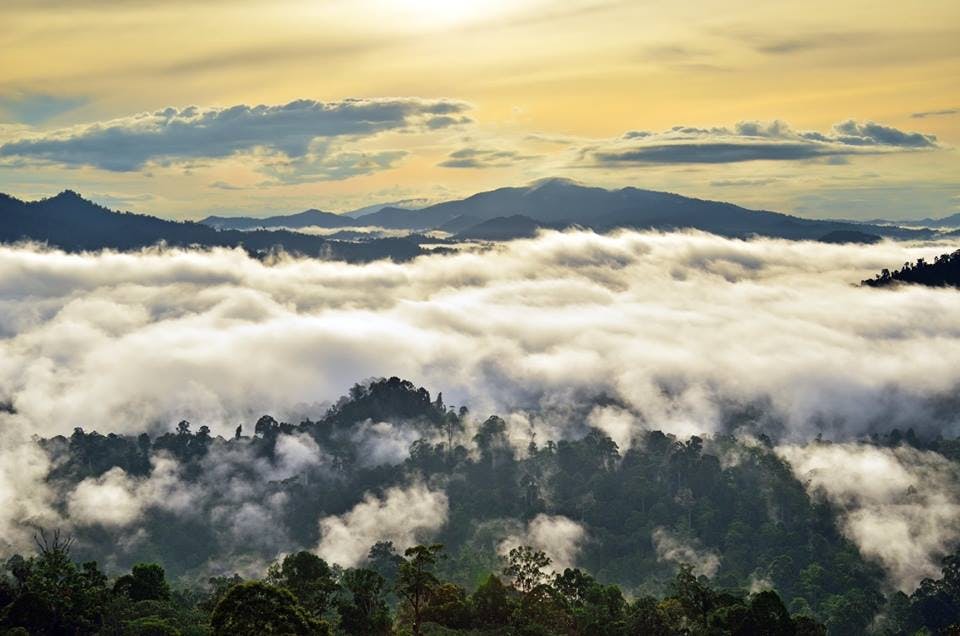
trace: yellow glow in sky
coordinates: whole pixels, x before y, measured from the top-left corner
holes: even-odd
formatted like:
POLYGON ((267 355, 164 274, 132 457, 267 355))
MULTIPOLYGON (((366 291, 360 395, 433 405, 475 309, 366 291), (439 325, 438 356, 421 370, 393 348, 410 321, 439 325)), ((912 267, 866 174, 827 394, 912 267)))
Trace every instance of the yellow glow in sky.
MULTIPOLYGON (((0 190, 32 198, 69 186, 121 207, 175 216, 289 211, 311 206, 339 210, 376 201, 421 196, 441 198, 558 175, 607 186, 636 185, 816 216, 927 216, 957 212, 960 168, 955 147, 960 141, 960 3, 934 0, 909 5, 891 1, 678 0, 669 4, 623 0, 260 0, 151 3, 139 0, 5 0, 0 21, 0 190), (456 117, 385 126, 369 132, 315 136, 317 123, 303 129, 305 157, 271 144, 264 129, 195 148, 168 128, 156 144, 139 139, 129 146, 156 150, 112 163, 81 153, 79 142, 44 153, 23 141, 91 135, 89 126, 122 120, 126 135, 137 115, 168 109, 279 106, 300 100, 327 102, 398 97, 468 104, 456 117), (734 131, 739 122, 783 122, 796 133, 815 132, 840 141, 834 126, 850 120, 880 125, 862 153, 803 148, 789 158, 750 154, 734 161, 649 150, 673 127, 734 131), (598 151, 625 148, 631 130, 658 134, 631 138, 645 154, 642 162, 597 162, 598 151), (918 146, 914 136, 895 139, 891 131, 937 138, 918 146)), ((717 132, 701 134, 696 143, 720 142, 717 132)))

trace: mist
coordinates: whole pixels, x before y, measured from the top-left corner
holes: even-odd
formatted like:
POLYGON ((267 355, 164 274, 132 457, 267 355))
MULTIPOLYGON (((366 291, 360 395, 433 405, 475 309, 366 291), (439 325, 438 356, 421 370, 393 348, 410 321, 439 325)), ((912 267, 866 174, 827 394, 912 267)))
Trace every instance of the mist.
POLYGON ((854 284, 884 267, 946 251, 947 245, 883 243, 871 246, 841 246, 768 240, 741 241, 694 233, 550 233, 533 240, 515 241, 484 252, 426 256, 408 264, 378 263, 357 265, 280 257, 266 263, 231 250, 69 254, 28 246, 0 248, 0 400, 11 403, 35 434, 65 433, 77 426, 132 432, 166 429, 182 418, 223 433, 259 414, 288 415, 295 406, 335 400, 360 378, 398 375, 445 393, 448 401, 491 413, 534 412, 600 395, 614 399, 620 411, 595 415, 602 427, 631 422, 615 437, 629 445, 629 426, 652 427, 683 434, 719 431, 730 406, 764 402, 776 419, 783 439, 847 438, 894 426, 934 426, 945 433, 956 432, 957 423, 939 414, 936 402, 958 384, 960 296, 952 290, 913 287, 882 291, 859 288, 854 284))
MULTIPOLYGON (((136 545, 136 527, 151 510, 215 521, 226 543, 276 555, 300 547, 276 522, 288 503, 270 484, 304 474, 316 484, 330 480, 331 457, 308 436, 283 435, 269 461, 217 443, 205 458, 202 484, 187 489, 175 459, 156 457, 147 476, 131 476, 116 468, 62 493, 46 478, 56 463, 30 439, 68 434, 75 428, 130 434, 170 431, 180 419, 227 436, 267 412, 283 422, 318 416, 361 379, 396 375, 443 394, 447 405, 468 405, 474 424, 493 412, 504 416, 509 441, 521 455, 529 442, 581 437, 590 425, 604 431, 624 452, 648 429, 688 435, 726 433, 767 435, 813 493, 844 508, 842 532, 887 572, 893 585, 905 590, 936 571, 936 563, 958 540, 955 477, 949 464, 897 449, 870 459, 857 440, 895 427, 948 436, 960 432, 952 404, 960 373, 960 292, 922 287, 863 289, 856 284, 884 268, 953 250, 950 244, 834 245, 761 239, 745 241, 694 233, 551 232, 485 249, 425 256, 405 264, 387 262, 353 265, 280 255, 258 261, 237 250, 192 251, 158 248, 132 253, 69 254, 35 245, 0 246, 0 400, 11 412, 0 412, 0 533, 5 554, 28 545, 34 526, 99 526, 123 533, 127 547, 136 545), (844 485, 888 477, 896 465, 905 477, 887 490, 854 495, 844 485), (844 479, 818 477, 824 460, 844 479), (831 446, 810 443, 817 438, 840 442, 831 446)), ((349 510, 318 517, 316 554, 347 567, 361 563, 375 541, 393 540, 399 548, 428 539, 446 524, 448 503, 443 484, 413 483, 365 496, 349 510)), ((540 516, 505 540, 540 545, 559 567, 573 566, 590 531, 569 518, 540 516)), ((402 463, 421 434, 402 422, 370 422, 351 432, 368 466, 402 463)), ((702 561, 697 572, 711 575, 718 559, 662 529, 651 538, 664 562, 702 561)))

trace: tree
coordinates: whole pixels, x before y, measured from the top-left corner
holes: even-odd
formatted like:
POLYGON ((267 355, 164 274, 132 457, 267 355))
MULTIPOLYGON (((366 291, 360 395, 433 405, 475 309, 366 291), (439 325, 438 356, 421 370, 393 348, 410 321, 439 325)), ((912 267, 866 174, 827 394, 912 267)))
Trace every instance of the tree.
POLYGON ((392 541, 381 541, 374 544, 368 553, 367 562, 370 568, 377 572, 384 578, 386 582, 392 586, 396 581, 401 563, 403 563, 404 558, 398 554, 392 541))
POLYGON ((297 598, 298 602, 316 618, 321 618, 330 605, 333 595, 339 587, 335 581, 330 567, 323 559, 307 551, 301 551, 285 557, 281 563, 274 563, 269 569, 267 579, 271 584, 287 589, 297 598))
POLYGON ((106 576, 99 570, 95 562, 88 562, 79 567, 69 558, 73 540, 69 538, 62 538, 58 530, 49 536, 41 530, 35 538, 39 553, 35 557, 15 563, 15 576, 20 586, 17 597, 6 610, 5 625, 11 627, 23 627, 33 634, 86 633, 95 632, 103 620, 104 609, 109 595, 106 576))
POLYGON ((479 587, 475 590, 470 599, 470 603, 473 611, 475 626, 481 628, 494 628, 508 624, 511 611, 508 594, 508 588, 504 586, 497 576, 491 573, 479 587))
POLYGON ((793 623, 778 594, 770 589, 756 594, 751 598, 746 621, 741 633, 759 636, 778 636, 782 634, 791 634, 794 630, 793 623))
POLYGON ((701 625, 706 626, 708 615, 714 604, 714 593, 707 584, 705 577, 696 577, 690 564, 681 564, 674 580, 670 585, 672 596, 680 602, 686 615, 701 625))
POLYGON ((344 572, 341 578, 341 590, 336 603, 340 618, 341 627, 349 634, 374 636, 389 634, 390 628, 390 618, 383 595, 384 579, 376 572, 366 569, 352 569, 344 572))
POLYGON ((668 636, 672 633, 659 609, 657 599, 650 596, 644 596, 636 599, 628 611, 626 622, 626 630, 628 634, 640 636, 668 636))
POLYGON ((468 602, 466 592, 462 587, 452 583, 442 583, 432 590, 427 604, 422 613, 423 623, 430 622, 454 629, 469 629, 471 622, 471 608, 468 602))
POLYGON ((324 622, 312 619, 289 591, 258 581, 251 581, 234 586, 217 605, 211 617, 211 625, 213 633, 218 636, 254 636, 266 634, 309 636, 319 634, 329 634, 329 628, 324 622))
POLYGON ((147 600, 167 600, 170 596, 170 590, 165 578, 164 568, 156 564, 140 564, 133 565, 132 573, 120 577, 115 583, 113 589, 114 594, 125 596, 135 602, 147 600))
POLYGON ((398 595, 406 602, 412 614, 412 628, 414 636, 419 636, 421 632, 422 612, 427 603, 434 588, 440 583, 432 571, 443 548, 439 543, 430 546, 418 545, 405 550, 405 560, 400 564, 397 582, 395 588, 398 595))
POLYGON ((529 546, 521 546, 511 549, 508 555, 508 564, 503 571, 505 576, 511 577, 514 586, 520 593, 527 594, 539 586, 544 584, 546 580, 544 569, 550 565, 551 559, 542 551, 536 550, 529 546))

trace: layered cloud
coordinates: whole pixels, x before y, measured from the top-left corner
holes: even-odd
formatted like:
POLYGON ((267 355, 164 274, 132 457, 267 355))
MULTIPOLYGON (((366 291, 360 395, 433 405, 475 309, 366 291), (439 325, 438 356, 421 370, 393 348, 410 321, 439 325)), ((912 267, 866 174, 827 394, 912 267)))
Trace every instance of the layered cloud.
POLYGON ((956 547, 960 534, 960 468, 941 455, 907 447, 885 448, 845 443, 781 447, 776 451, 790 463, 797 477, 805 482, 812 495, 825 497, 841 510, 842 530, 859 548, 864 555, 879 562, 899 589, 909 594, 925 578, 940 578, 940 559, 956 547))
MULTIPOLYGON (((29 544, 29 524, 122 528, 134 542, 138 525, 151 510, 198 516, 219 530, 218 542, 270 557, 298 545, 275 520, 287 513, 287 497, 270 485, 295 477, 316 483, 329 478, 332 459, 307 435, 280 436, 273 458, 260 457, 232 444, 214 443, 202 463, 203 480, 186 491, 176 465, 161 458, 141 477, 115 470, 80 483, 60 506, 45 477, 58 460, 41 452, 29 437, 69 433, 75 425, 120 433, 169 430, 182 418, 228 436, 266 411, 288 421, 323 415, 327 404, 363 378, 400 374, 443 394, 446 404, 467 404, 478 422, 494 411, 505 417, 509 441, 522 453, 530 442, 581 436, 589 425, 601 429, 627 449, 646 428, 683 435, 745 428, 772 436, 800 478, 844 510, 844 532, 905 589, 935 570, 936 558, 958 538, 955 469, 928 453, 810 443, 816 436, 843 441, 896 427, 949 437, 960 433, 953 396, 960 381, 960 292, 914 286, 882 291, 853 284, 883 268, 952 250, 954 245, 891 243, 850 246, 768 240, 736 241, 703 234, 552 232, 485 251, 425 256, 406 264, 383 262, 358 265, 281 257, 258 261, 239 251, 148 250, 138 253, 67 254, 29 246, 0 246, 0 404, 10 404, 0 414, 0 520, 5 552, 29 544)), ((447 497, 436 485, 415 484, 374 495, 319 521, 318 554, 344 565, 358 564, 376 540, 392 540, 400 546, 431 537, 446 521, 447 497)), ((348 433, 371 465, 402 463, 418 433, 398 422, 360 423, 348 433)), ((567 519, 537 519, 509 535, 548 551, 557 564, 574 563, 586 531, 567 519)), ((697 559, 698 547, 662 531, 654 539, 663 560, 697 559)))
POLYGON ((577 557, 588 538, 586 529, 579 523, 562 515, 549 515, 541 513, 528 522, 520 531, 510 535, 498 544, 498 553, 505 558, 512 549, 522 546, 529 546, 545 553, 551 560, 550 571, 561 572, 565 569, 575 567, 577 557))
POLYGON ((321 539, 315 551, 319 556, 332 563, 336 563, 344 567, 354 567, 365 559, 371 546, 380 541, 390 541, 401 551, 433 535, 446 523, 449 504, 445 493, 441 490, 433 490, 421 483, 416 483, 404 488, 396 487, 387 489, 382 498, 369 494, 348 512, 343 515, 325 517, 319 521, 321 539))
POLYGON ((768 418, 752 424, 784 439, 843 438, 897 426, 957 433, 958 426, 941 403, 960 382, 954 359, 960 358, 960 296, 953 290, 917 288, 883 292, 853 285, 885 267, 951 250, 953 245, 838 246, 769 240, 735 241, 705 234, 551 233, 484 252, 428 256, 407 264, 380 262, 363 265, 283 258, 266 263, 236 251, 151 250, 134 254, 69 254, 26 247, 0 247, 0 402, 10 402, 39 434, 57 434, 97 421, 113 431, 167 430, 182 418, 229 435, 237 424, 266 412, 282 417, 292 405, 337 399, 359 378, 396 375, 407 377, 477 411, 516 415, 518 441, 540 426, 540 440, 563 432, 561 419, 540 416, 581 396, 589 405, 570 431, 581 429, 588 420, 628 444, 637 426, 687 433, 721 431, 739 409, 760 404, 768 418), (590 396, 613 398, 612 408, 590 416, 590 396))
POLYGON ((448 157, 439 163, 438 166, 448 168, 499 168, 512 166, 519 162, 536 158, 534 156, 524 155, 515 150, 495 150, 467 147, 449 153, 448 157))
POLYGON ((721 164, 763 160, 770 161, 792 161, 818 159, 830 160, 855 155, 927 150, 939 147, 935 136, 916 132, 907 132, 877 123, 849 120, 836 124, 830 132, 799 131, 780 121, 766 122, 742 121, 733 127, 715 127, 707 128, 676 126, 663 132, 630 131, 611 143, 581 148, 581 155, 586 161, 605 166, 640 164, 721 164))
POLYGON ((714 577, 720 566, 720 558, 716 553, 699 547, 693 539, 684 539, 667 528, 657 527, 652 531, 651 538, 659 560, 673 563, 690 565, 696 575, 701 576, 714 577))
POLYGON ((363 156, 348 153, 331 157, 329 140, 365 138, 386 131, 440 128, 468 121, 462 114, 469 107, 463 102, 441 99, 395 98, 391 99, 350 99, 334 102, 325 102, 303 99, 280 105, 238 105, 222 108, 207 107, 168 108, 107 121, 23 136, 0 145, 0 156, 37 160, 70 166, 90 166, 111 171, 132 171, 141 169, 148 164, 222 158, 258 150, 289 159, 303 159, 312 155, 321 157, 320 167, 313 172, 320 177, 333 166, 355 166, 362 161, 374 166, 388 160, 383 154, 363 156))

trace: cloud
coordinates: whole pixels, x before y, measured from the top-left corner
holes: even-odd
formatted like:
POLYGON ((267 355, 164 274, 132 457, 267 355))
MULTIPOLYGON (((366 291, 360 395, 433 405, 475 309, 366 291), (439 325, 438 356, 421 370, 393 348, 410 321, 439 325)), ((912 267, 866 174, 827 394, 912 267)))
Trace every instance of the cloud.
POLYGON ((12 93, 0 97, 0 119, 9 118, 16 122, 34 125, 41 124, 60 115, 67 113, 85 104, 88 100, 84 97, 51 95, 39 93, 12 93))
POLYGON ((913 591, 923 578, 940 578, 940 559, 957 548, 960 538, 960 468, 941 455, 908 447, 884 448, 851 443, 780 446, 777 451, 791 466, 797 477, 805 483, 811 494, 824 496, 841 509, 841 528, 846 536, 853 541, 864 555, 881 563, 895 587, 907 593, 913 591))
POLYGON ((175 460, 161 455, 153 458, 152 472, 148 478, 139 479, 128 476, 121 468, 115 467, 98 477, 87 478, 80 482, 68 497, 68 509, 70 520, 81 525, 98 525, 118 527, 128 526, 141 519, 145 509, 154 507, 183 513, 195 503, 191 494, 183 490, 178 472, 179 468, 175 460))
POLYGON ((405 488, 393 487, 386 490, 382 498, 369 494, 348 512, 339 516, 329 516, 319 520, 321 539, 315 551, 321 558, 344 567, 355 567, 365 559, 370 548, 379 541, 392 541, 400 551, 427 538, 445 525, 448 512, 448 500, 443 490, 432 490, 422 483, 415 483, 405 488))
POLYGON ((18 416, 0 412, 0 556, 31 550, 33 546, 33 534, 36 528, 57 526, 60 518, 54 507, 56 496, 55 491, 45 479, 52 466, 47 454, 29 437, 29 428, 18 416))
POLYGON ((561 572, 566 568, 576 567, 576 559, 587 537, 586 529, 580 524, 562 515, 551 516, 541 513, 531 520, 521 532, 509 536, 498 544, 498 553, 505 557, 514 547, 529 546, 544 552, 552 561, 550 568, 552 571, 561 572))
POLYGON ((724 127, 701 128, 678 125, 664 132, 630 131, 614 141, 582 148, 580 155, 589 163, 605 167, 639 164, 721 164, 754 161, 798 161, 818 159, 831 160, 858 155, 937 149, 939 145, 935 136, 914 132, 907 132, 872 122, 861 123, 850 120, 836 124, 828 134, 815 131, 795 131, 786 123, 779 121, 768 122, 742 121, 732 128, 724 127))
POLYGON ((271 179, 262 185, 281 184, 294 184, 318 181, 337 181, 394 168, 409 153, 402 150, 364 151, 339 150, 331 151, 325 146, 319 146, 306 155, 290 159, 282 158, 268 162, 259 169, 271 179))
POLYGON ((666 561, 678 564, 687 564, 693 566, 693 572, 698 576, 714 577, 719 568, 721 559, 714 552, 697 547, 693 540, 684 540, 667 528, 657 527, 652 532, 651 537, 659 561, 666 561))
MULTIPOLYGON (((951 290, 908 288, 888 293, 850 285, 884 268, 947 251, 949 246, 884 243, 868 246, 843 246, 770 240, 736 241, 703 234, 549 232, 536 239, 508 243, 488 252, 430 256, 405 264, 382 262, 360 265, 286 258, 266 263, 236 251, 147 250, 139 253, 68 254, 25 247, 0 246, 0 402, 10 401, 37 434, 58 434, 89 422, 109 422, 129 433, 168 427, 183 418, 226 434, 252 413, 281 415, 293 404, 337 399, 358 379, 400 374, 480 412, 537 413, 545 405, 607 395, 639 425, 682 434, 723 430, 732 410, 762 403, 768 434, 799 441, 821 434, 839 439, 924 421, 930 430, 957 431, 956 424, 938 413, 937 402, 960 384, 960 370, 949 362, 960 357, 960 298, 951 290)), ((584 419, 569 424, 571 432, 582 430, 584 419)))
POLYGON ((782 37, 771 37, 767 35, 747 34, 742 37, 751 42, 755 51, 770 55, 788 55, 818 50, 846 47, 876 41, 877 35, 872 33, 860 32, 819 32, 782 37))
MULTIPOLYGON (((643 430, 658 429, 682 436, 742 429, 766 433, 785 447, 807 447, 815 437, 847 441, 896 427, 949 438, 960 432, 950 401, 960 383, 960 295, 955 290, 914 287, 878 291, 852 285, 882 268, 943 253, 953 245, 893 243, 848 246, 760 239, 741 242, 700 233, 624 233, 551 232, 484 251, 426 256, 405 264, 378 262, 358 265, 284 257, 258 261, 236 250, 197 251, 152 249, 140 252, 71 254, 25 245, 0 247, 0 403, 10 403, 16 412, 0 414, 0 550, 30 545, 31 526, 122 529, 132 543, 150 516, 173 510, 212 530, 223 564, 251 551, 262 560, 304 545, 304 538, 276 521, 289 513, 289 502, 275 484, 295 477, 313 488, 334 488, 334 460, 308 436, 280 436, 273 457, 258 457, 255 446, 214 441, 197 469, 198 483, 179 479, 179 466, 156 462, 146 476, 109 472, 70 488, 62 501, 45 477, 64 458, 54 448, 48 458, 29 437, 62 434, 91 423, 116 434, 167 431, 182 418, 229 436, 265 412, 286 421, 321 417, 326 407, 362 378, 401 375, 444 395, 445 403, 469 406, 478 420, 497 412, 508 422, 508 440, 522 451, 528 443, 579 437, 594 425, 627 449, 643 430)), ((883 461, 835 460, 852 474, 824 487, 845 509, 844 531, 905 585, 926 571, 951 536, 954 478, 947 465, 899 450, 883 461), (845 485, 861 482, 874 486, 852 501, 845 485)), ((435 486, 415 484, 367 497, 351 509, 322 512, 321 539, 305 540, 331 559, 356 564, 378 538, 404 543, 428 539, 445 520, 446 496, 435 486)), ((344 433, 368 465, 401 463, 419 433, 402 421, 371 421, 344 433)), ((557 563, 576 562, 577 529, 554 518, 509 533, 549 550, 557 563)), ((805 481, 818 466, 798 455, 789 459, 805 481)))
MULTIPOLYGON (((0 156, 27 158, 70 166, 91 166, 112 171, 134 171, 150 163, 181 162, 199 159, 222 158, 259 149, 291 160, 306 158, 315 140, 368 137, 384 131, 437 126, 437 117, 450 117, 468 109, 465 103, 441 99, 396 98, 392 99, 350 99, 337 102, 321 102, 303 99, 280 105, 240 105, 224 108, 170 108, 123 118, 21 137, 0 145, 0 156)), ((384 162, 384 156, 335 155, 331 158, 322 153, 326 163, 321 162, 320 172, 332 170, 335 174, 344 164, 349 172, 365 162, 384 162)))
POLYGON ((780 179, 774 178, 761 178, 757 179, 730 179, 711 181, 710 185, 714 187, 745 187, 764 186, 778 181, 780 179))
POLYGON ((533 156, 525 155, 513 150, 491 150, 468 147, 449 153, 448 158, 436 165, 440 167, 482 169, 491 168, 508 167, 520 162, 536 158, 533 156))
POLYGON ((912 118, 922 119, 924 118, 940 116, 950 116, 960 114, 960 109, 956 108, 951 108, 949 109, 945 109, 929 111, 917 112, 911 114, 912 118))

